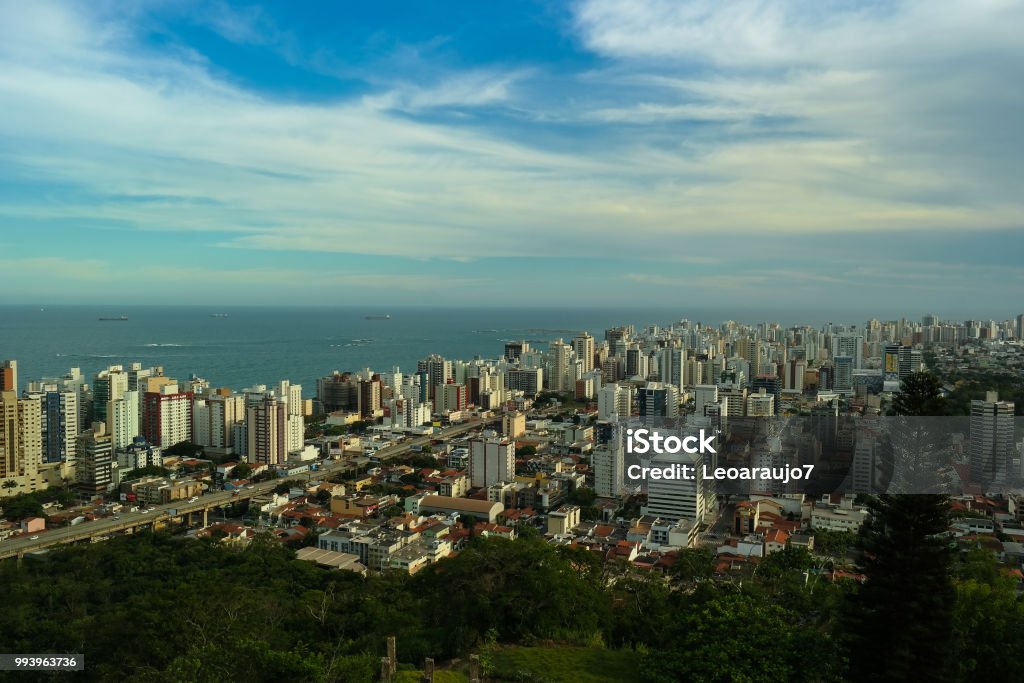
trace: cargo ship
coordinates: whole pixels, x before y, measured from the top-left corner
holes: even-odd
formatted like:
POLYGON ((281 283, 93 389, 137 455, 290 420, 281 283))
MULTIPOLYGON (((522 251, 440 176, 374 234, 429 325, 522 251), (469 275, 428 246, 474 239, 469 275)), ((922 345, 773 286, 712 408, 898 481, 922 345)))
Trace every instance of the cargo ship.
POLYGON ((98 320, 103 321, 128 321, 128 316, 123 315, 116 317, 99 317, 98 320))
POLYGON ((381 315, 369 315, 365 316, 365 320, 388 320, 391 316, 388 314, 383 314, 381 315))

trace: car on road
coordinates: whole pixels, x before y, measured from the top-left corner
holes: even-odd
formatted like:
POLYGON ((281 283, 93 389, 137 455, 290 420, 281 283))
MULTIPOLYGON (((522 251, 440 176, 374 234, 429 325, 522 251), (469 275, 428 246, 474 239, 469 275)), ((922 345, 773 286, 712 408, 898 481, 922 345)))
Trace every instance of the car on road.
POLYGON ((198 497, 196 496, 192 496, 188 501, 189 503, 193 503, 198 501, 198 497))
POLYGON ((37 535, 32 535, 31 537, 30 535, 30 540, 38 540, 40 537, 37 535))
POLYGON ((111 518, 114 520, 120 520, 120 516, 119 515, 115 515, 111 518))
POLYGON ((141 510, 141 514, 146 514, 150 512, 152 510, 148 508, 141 510))

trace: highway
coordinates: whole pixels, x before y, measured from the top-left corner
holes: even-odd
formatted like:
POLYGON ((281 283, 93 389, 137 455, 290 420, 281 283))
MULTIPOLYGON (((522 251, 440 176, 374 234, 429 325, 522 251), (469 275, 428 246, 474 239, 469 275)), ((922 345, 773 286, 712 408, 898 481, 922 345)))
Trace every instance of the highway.
MULTIPOLYGON (((237 491, 212 491, 200 496, 197 501, 177 500, 167 504, 151 506, 144 512, 128 512, 117 515, 118 519, 106 517, 69 526, 39 532, 36 539, 26 534, 0 542, 0 560, 49 547, 127 531, 192 513, 199 513, 269 493, 283 481, 277 479, 253 484, 237 491)), ((385 461, 409 452, 413 446, 424 445, 435 439, 449 439, 500 421, 496 419, 471 418, 459 424, 451 426, 431 435, 413 438, 391 447, 378 451, 376 455, 385 461)), ((320 461, 320 469, 311 475, 323 478, 352 469, 353 465, 349 462, 320 461)))

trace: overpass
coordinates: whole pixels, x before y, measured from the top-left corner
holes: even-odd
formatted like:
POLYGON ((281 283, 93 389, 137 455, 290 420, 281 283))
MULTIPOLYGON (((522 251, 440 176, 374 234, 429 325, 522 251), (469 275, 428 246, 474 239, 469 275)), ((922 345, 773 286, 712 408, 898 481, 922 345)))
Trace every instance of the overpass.
MULTIPOLYGON (((281 480, 269 480, 232 491, 207 492, 194 502, 181 500, 150 507, 145 511, 132 512, 85 522, 72 526, 51 529, 39 533, 37 538, 26 535, 0 542, 0 560, 13 557, 22 558, 24 554, 59 545, 95 539, 117 533, 133 532, 146 527, 152 529, 171 520, 201 518, 203 526, 207 526, 209 511, 270 493, 280 484, 281 480)), ((446 439, 458 436, 470 431, 494 424, 501 420, 473 418, 460 424, 451 426, 431 435, 416 437, 377 452, 377 457, 384 461, 406 454, 412 447, 427 444, 434 439, 446 439)), ((321 461, 318 477, 326 477, 353 469, 354 465, 349 462, 321 461)))

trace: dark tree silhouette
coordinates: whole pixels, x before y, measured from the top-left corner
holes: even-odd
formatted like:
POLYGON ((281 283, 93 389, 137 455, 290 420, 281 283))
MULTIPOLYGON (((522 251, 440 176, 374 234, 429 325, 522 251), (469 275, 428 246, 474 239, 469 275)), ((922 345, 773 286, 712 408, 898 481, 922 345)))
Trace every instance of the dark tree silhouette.
POLYGON ((909 375, 901 382, 900 392, 894 397, 890 414, 906 416, 943 416, 949 413, 946 399, 942 395, 942 387, 938 377, 928 372, 917 372, 909 375))
MULTIPOLYGON (((850 678, 856 681, 948 680, 952 678, 951 653, 953 615, 956 597, 952 579, 952 552, 945 536, 949 523, 949 500, 947 495, 887 495, 868 498, 870 517, 863 527, 859 538, 866 581, 852 602, 849 617, 850 651, 850 678)), ((896 415, 911 417, 943 415, 945 407, 938 380, 930 373, 914 373, 905 379, 892 408, 896 415)))

